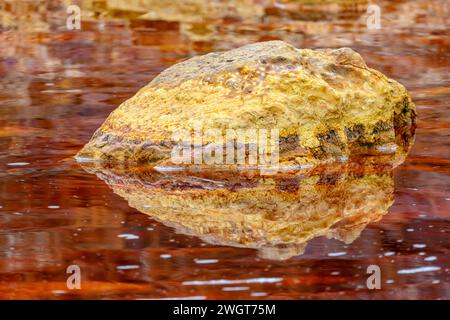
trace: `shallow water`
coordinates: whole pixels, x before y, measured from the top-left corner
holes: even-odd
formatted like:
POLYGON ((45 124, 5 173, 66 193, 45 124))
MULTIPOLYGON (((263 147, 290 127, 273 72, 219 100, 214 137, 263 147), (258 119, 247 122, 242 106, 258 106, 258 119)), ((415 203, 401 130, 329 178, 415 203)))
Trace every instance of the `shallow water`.
POLYGON ((121 22, 83 22, 82 32, 51 31, 34 34, 21 30, 0 33, 0 244, 0 298, 64 299, 73 298, 155 298, 320 299, 377 299, 382 298, 449 299, 450 199, 449 107, 450 91, 450 45, 448 4, 444 1, 401 1, 394 4, 380 1, 382 8, 382 30, 368 30, 360 18, 362 12, 351 12, 343 18, 331 15, 317 21, 295 21, 292 16, 282 14, 267 18, 264 23, 243 25, 233 21, 210 27, 211 32, 186 30, 175 23, 136 22, 127 27, 121 22), (419 111, 415 143, 406 161, 393 171, 395 201, 380 221, 369 224, 351 244, 318 236, 309 242, 304 253, 283 261, 260 258, 254 249, 212 244, 196 236, 183 233, 135 209, 95 175, 87 173, 72 157, 89 139, 94 131, 117 105, 131 96, 163 69, 182 59, 207 52, 232 48, 246 43, 281 38, 299 47, 313 48, 350 46, 361 54, 368 65, 399 81, 407 87, 419 111), (68 290, 66 268, 74 263, 82 269, 82 290, 68 290), (382 287, 379 291, 366 289, 368 265, 378 265, 381 270, 382 287))

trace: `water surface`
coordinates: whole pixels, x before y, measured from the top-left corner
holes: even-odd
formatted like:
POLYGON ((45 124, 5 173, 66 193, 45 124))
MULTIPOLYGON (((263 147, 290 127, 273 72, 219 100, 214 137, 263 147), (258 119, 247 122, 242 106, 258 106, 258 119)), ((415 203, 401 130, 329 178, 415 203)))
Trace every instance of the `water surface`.
POLYGON ((84 22, 81 32, 55 31, 36 33, 19 30, 0 33, 0 298, 62 299, 77 298, 133 298, 265 299, 381 299, 449 299, 450 199, 449 107, 450 91, 450 43, 448 6, 445 1, 380 1, 383 22, 381 30, 368 30, 358 10, 344 16, 330 15, 311 22, 289 14, 273 14, 260 23, 242 24, 233 21, 199 30, 182 28, 176 23, 135 22, 127 27, 123 22, 84 22), (415 143, 406 161, 392 172, 394 202, 380 220, 369 223, 352 243, 321 237, 312 238, 303 253, 284 260, 265 259, 254 249, 217 244, 179 230, 137 210, 95 175, 87 173, 72 157, 89 139, 94 131, 117 105, 131 96, 162 70, 182 59, 212 51, 228 49, 252 42, 282 38, 300 48, 310 48, 350 46, 361 54, 368 65, 399 81, 408 88, 419 113, 415 143), (66 268, 73 263, 82 269, 82 290, 68 290, 66 268), (378 265, 382 273, 382 289, 369 291, 366 286, 368 265, 378 265))

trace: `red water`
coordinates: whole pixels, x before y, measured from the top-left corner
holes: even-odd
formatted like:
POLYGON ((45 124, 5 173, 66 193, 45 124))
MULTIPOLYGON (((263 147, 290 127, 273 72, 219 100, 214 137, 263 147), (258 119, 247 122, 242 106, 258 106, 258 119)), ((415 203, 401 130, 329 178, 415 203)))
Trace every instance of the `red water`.
POLYGON ((380 1, 382 8, 382 30, 368 30, 357 12, 343 19, 333 16, 320 21, 295 21, 290 17, 276 16, 261 24, 243 25, 233 21, 214 27, 210 34, 200 36, 180 31, 177 24, 138 22, 127 28, 122 22, 105 23, 84 22, 80 33, 58 31, 34 34, 15 31, 0 32, 0 298, 64 299, 77 298, 170 298, 177 297, 257 299, 262 298, 285 299, 450 299, 450 210, 449 100, 450 96, 450 32, 448 3, 444 1, 402 1, 391 3, 380 1), (407 87, 418 109, 418 124, 415 143, 406 161, 394 171, 396 201, 382 220, 368 225, 359 238, 350 244, 319 237, 310 241, 304 254, 285 261, 262 260, 253 249, 211 245, 194 236, 183 235, 130 207, 102 181, 82 169, 72 158, 115 107, 133 94, 162 70, 180 60, 207 52, 232 48, 247 43, 281 38, 300 48, 334 47, 349 46, 359 52, 370 66, 399 81, 407 87), (373 264, 380 266, 382 279, 381 290, 370 290, 366 288, 367 267, 373 264), (68 290, 66 268, 74 263, 82 269, 81 290, 68 290), (119 236, 124 234, 135 236, 128 239, 119 236), (197 263, 205 258, 211 263, 197 263))

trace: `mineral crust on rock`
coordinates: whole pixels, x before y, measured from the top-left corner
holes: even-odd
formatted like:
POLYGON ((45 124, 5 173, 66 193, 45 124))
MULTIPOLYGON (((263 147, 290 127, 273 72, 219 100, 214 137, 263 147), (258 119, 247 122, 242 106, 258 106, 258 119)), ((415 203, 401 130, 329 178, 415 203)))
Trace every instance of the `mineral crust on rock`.
MULTIPOLYGON (((366 155, 376 156, 382 154, 407 151, 413 140, 416 113, 415 107, 406 90, 401 84, 368 67, 359 54, 349 48, 316 50, 298 49, 282 41, 270 41, 247 45, 237 49, 195 57, 168 68, 135 95, 115 109, 77 156, 83 158, 116 162, 150 163, 156 165, 172 163, 171 152, 177 144, 195 145, 195 140, 177 137, 173 134, 181 130, 190 131, 199 126, 205 131, 212 129, 224 133, 229 129, 279 129, 279 165, 318 164, 366 155)), ((228 141, 225 133, 222 140, 209 136, 204 136, 200 143, 204 149, 222 143, 232 143, 235 148, 241 148, 235 140, 228 141)))

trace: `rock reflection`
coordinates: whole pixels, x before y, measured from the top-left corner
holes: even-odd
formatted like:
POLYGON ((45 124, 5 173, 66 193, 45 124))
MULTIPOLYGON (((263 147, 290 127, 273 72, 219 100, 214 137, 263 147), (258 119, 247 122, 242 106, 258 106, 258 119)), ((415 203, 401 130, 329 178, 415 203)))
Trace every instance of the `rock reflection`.
POLYGON ((209 244, 258 249, 259 257, 276 260, 284 260, 303 253, 309 240, 322 235, 349 243, 353 242, 370 222, 380 220, 393 203, 394 182, 392 172, 393 168, 389 165, 348 164, 314 170, 309 172, 285 172, 274 175, 264 176, 255 171, 194 170, 196 169, 163 172, 141 167, 111 167, 106 164, 88 163, 82 166, 89 172, 95 174, 112 188, 114 192, 128 201, 129 205, 183 234, 197 236, 209 244))

